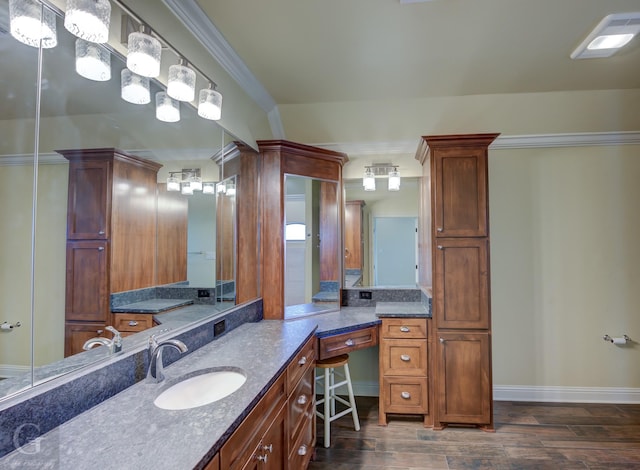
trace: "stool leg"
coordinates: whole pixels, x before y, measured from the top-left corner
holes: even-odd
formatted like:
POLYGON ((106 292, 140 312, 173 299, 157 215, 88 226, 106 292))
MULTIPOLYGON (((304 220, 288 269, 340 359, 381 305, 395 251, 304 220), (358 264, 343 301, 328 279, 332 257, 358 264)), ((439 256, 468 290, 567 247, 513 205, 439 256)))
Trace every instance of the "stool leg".
POLYGON ((324 414, 324 447, 329 449, 330 445, 330 431, 331 419, 330 408, 331 400, 330 377, 332 369, 326 368, 324 371, 324 414))
POLYGON ((330 386, 331 392, 330 397, 331 395, 331 406, 330 404, 331 417, 335 416, 336 413, 335 408, 335 396, 336 394, 334 386, 335 384, 335 369, 331 367, 330 372, 331 382, 330 386))
POLYGON ((354 425, 355 430, 358 431, 360 430, 360 425, 352 386, 349 370, 348 364, 344 364, 345 377, 347 381, 347 385, 349 397, 350 405, 352 410, 352 414, 354 425))

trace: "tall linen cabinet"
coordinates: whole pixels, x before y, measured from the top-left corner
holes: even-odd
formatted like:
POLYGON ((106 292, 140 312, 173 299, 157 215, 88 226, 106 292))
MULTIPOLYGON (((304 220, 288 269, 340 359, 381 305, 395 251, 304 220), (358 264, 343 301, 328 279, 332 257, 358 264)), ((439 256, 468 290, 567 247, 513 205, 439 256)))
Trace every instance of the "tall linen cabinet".
POLYGON ((423 272, 420 282, 423 286, 433 285, 433 320, 434 334, 432 363, 434 392, 434 429, 441 429, 449 424, 477 425, 486 430, 493 430, 489 248, 488 173, 488 147, 499 134, 474 134, 464 135, 423 136, 416 157, 424 165, 423 198, 428 201, 424 208, 430 215, 423 218, 420 242, 424 253, 421 264, 432 267, 430 272, 423 272))

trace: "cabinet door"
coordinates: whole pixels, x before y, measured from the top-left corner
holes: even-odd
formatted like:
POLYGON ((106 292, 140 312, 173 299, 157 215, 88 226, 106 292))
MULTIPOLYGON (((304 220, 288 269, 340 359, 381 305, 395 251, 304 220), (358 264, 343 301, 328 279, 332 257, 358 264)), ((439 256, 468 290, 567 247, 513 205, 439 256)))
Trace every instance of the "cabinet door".
POLYGON ((434 257, 434 314, 437 320, 437 325, 439 329, 455 328, 460 329, 488 329, 490 325, 489 316, 489 284, 488 261, 488 241, 484 239, 475 239, 437 239, 434 257))
POLYGON ((258 452, 265 457, 261 461, 260 469, 267 470, 281 470, 286 468, 287 454, 286 450, 285 429, 285 413, 286 407, 282 407, 280 411, 271 424, 269 428, 262 438, 262 447, 258 452))
POLYGON ((457 147, 444 149, 437 149, 434 153, 433 163, 434 173, 434 225, 437 237, 481 237, 488 236, 487 168, 487 152, 486 147, 457 147))
POLYGON ((348 201, 345 206, 345 236, 344 240, 345 246, 345 269, 353 269, 362 270, 363 262, 363 242, 362 233, 363 229, 362 222, 362 201, 348 201))
MULTIPOLYGON (((105 324, 97 323, 65 323, 65 357, 73 355, 83 351, 82 347, 87 340, 97 337, 105 336, 105 324)), ((103 346, 94 346, 98 348, 103 346)))
POLYGON ((72 240, 103 239, 109 239, 111 187, 111 161, 87 161, 70 163, 69 172, 68 214, 67 221, 67 238, 72 240))
POLYGON ((435 383, 437 388, 438 414, 437 420, 442 423, 484 424, 488 425, 492 424, 492 395, 490 375, 490 338, 489 333, 447 333, 439 332, 436 344, 438 355, 437 379, 435 383))
POLYGON ((65 320, 107 323, 109 314, 108 275, 108 241, 72 241, 67 243, 66 290, 65 320))

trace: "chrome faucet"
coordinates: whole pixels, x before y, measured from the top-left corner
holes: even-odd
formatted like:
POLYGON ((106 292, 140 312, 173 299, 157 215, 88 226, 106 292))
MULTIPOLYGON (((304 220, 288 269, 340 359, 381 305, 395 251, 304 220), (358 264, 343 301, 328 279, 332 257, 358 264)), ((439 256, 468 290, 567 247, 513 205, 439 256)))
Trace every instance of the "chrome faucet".
POLYGON ((161 383, 164 379, 162 353, 163 347, 171 347, 177 350, 181 353, 187 352, 188 348, 182 341, 175 339, 171 339, 160 342, 157 341, 156 335, 151 335, 149 339, 149 366, 146 381, 154 383, 161 383))
POLYGON ((98 337, 92 338, 86 341, 83 346, 83 350, 88 350, 97 345, 103 345, 109 347, 110 354, 116 353, 122 351, 122 336, 118 330, 111 326, 107 326, 105 329, 113 333, 113 338, 111 339, 103 337, 98 337))

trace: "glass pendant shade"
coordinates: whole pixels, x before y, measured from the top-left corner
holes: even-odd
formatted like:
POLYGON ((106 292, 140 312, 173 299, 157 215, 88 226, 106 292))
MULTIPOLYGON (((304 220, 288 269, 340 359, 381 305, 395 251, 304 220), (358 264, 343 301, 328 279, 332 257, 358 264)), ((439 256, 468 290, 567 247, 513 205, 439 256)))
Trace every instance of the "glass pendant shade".
POLYGON ((226 191, 225 183, 223 182, 221 182, 216 185, 216 192, 220 194, 224 194, 226 191))
POLYGON ((226 195, 229 196, 235 196, 236 192, 236 188, 235 184, 231 183, 230 183, 226 185, 226 195))
POLYGON ((215 192, 215 185, 216 184, 208 182, 210 183, 203 183, 203 185, 202 190, 203 194, 214 194, 215 192))
POLYGON ((171 97, 179 101, 192 102, 195 97, 195 90, 196 74, 194 70, 181 63, 181 64, 172 65, 169 67, 167 91, 167 94, 171 97))
POLYGON ((203 185, 201 177, 197 176, 192 176, 189 181, 191 186, 194 191, 202 191, 203 189, 203 185))
POLYGON ((161 121, 166 122, 178 122, 180 119, 180 115, 179 102, 168 96, 166 92, 159 92, 155 94, 156 102, 156 118, 161 121))
POLYGON ((375 176, 373 172, 370 168, 367 168, 364 175, 363 180, 363 186, 365 191, 375 191, 375 176))
POLYGON ((388 176, 388 190, 391 191, 399 191, 400 187, 400 176, 399 172, 395 169, 389 173, 388 176))
POLYGON ((10 34, 19 41, 29 46, 47 48, 52 48, 57 45, 56 24, 56 16, 54 12, 44 7, 39 1, 33 0, 9 0, 10 34))
POLYGON ((181 192, 184 195, 192 195, 194 190, 193 189, 190 183, 186 182, 184 183, 182 183, 181 192))
POLYGON ((129 34, 128 39, 127 68, 139 75, 146 77, 156 77, 160 74, 161 45, 159 41, 151 36, 142 32, 134 32, 129 34))
POLYGON ((76 72, 83 77, 96 81, 106 81, 110 80, 111 76, 110 54, 108 50, 94 43, 89 42, 82 39, 77 39, 75 44, 76 64, 76 72))
POLYGON ((213 120, 219 120, 221 117, 222 95, 212 88, 201 89, 199 93, 198 115, 206 119, 213 120))
POLYGON ((167 191, 180 191, 181 189, 180 185, 180 181, 177 177, 173 176, 169 176, 167 179, 167 191))
POLYGON ((125 68, 121 73, 121 96, 124 100, 133 104, 146 104, 150 102, 150 89, 149 78, 138 75, 125 68))
POLYGON ((76 36, 87 41, 98 43, 107 43, 109 36, 109 28, 111 12, 111 6, 109 0, 67 0, 66 7, 64 25, 67 30, 76 36))

